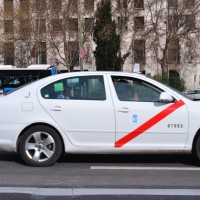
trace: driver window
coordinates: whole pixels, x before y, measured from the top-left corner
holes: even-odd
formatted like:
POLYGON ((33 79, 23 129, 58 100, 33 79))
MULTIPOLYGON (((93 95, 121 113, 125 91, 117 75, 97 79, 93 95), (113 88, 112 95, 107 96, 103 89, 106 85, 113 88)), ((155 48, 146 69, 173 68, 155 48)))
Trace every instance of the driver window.
POLYGON ((138 79, 130 77, 118 76, 112 76, 112 79, 115 89, 117 95, 119 100, 122 101, 126 101, 153 102, 159 102, 159 97, 161 92, 164 92, 161 89, 145 81, 138 79))

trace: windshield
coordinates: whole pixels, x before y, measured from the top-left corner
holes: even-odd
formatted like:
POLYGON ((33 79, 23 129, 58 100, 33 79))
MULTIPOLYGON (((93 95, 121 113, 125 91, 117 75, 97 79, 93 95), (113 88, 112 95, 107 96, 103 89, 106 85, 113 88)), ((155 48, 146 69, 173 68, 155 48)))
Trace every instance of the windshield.
POLYGON ((170 87, 170 86, 160 82, 151 78, 149 78, 167 87, 180 95, 185 98, 189 100, 194 101, 194 100, 181 92, 172 87, 170 87))

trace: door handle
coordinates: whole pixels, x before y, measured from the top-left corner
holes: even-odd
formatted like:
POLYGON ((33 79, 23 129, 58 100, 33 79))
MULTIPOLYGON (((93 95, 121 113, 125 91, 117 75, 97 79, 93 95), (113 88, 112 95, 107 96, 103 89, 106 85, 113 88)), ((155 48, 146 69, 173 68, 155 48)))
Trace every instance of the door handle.
POLYGON ((57 111, 61 111, 63 109, 59 106, 56 106, 50 110, 57 111))
POLYGON ((131 111, 127 108, 123 108, 117 111, 119 112, 126 113, 130 112, 131 111))

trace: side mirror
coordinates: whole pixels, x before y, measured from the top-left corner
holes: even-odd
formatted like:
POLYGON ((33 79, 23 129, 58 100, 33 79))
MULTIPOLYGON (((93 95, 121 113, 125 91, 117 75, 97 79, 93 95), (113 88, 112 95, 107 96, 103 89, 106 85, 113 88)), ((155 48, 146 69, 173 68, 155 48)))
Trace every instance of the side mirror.
POLYGON ((159 101, 162 102, 168 103, 173 102, 174 99, 173 98, 170 94, 166 92, 163 92, 160 94, 159 101))

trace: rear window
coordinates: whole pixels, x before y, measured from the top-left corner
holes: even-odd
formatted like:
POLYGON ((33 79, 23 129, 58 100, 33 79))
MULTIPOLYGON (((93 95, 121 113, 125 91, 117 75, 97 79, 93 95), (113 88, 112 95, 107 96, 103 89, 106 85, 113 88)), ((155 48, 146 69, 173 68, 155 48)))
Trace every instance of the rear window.
POLYGON ((60 80, 52 83, 48 85, 41 90, 41 94, 43 98, 48 99, 57 99, 78 100, 105 100, 106 98, 105 88, 103 76, 78 76, 76 77, 72 77, 60 80))

